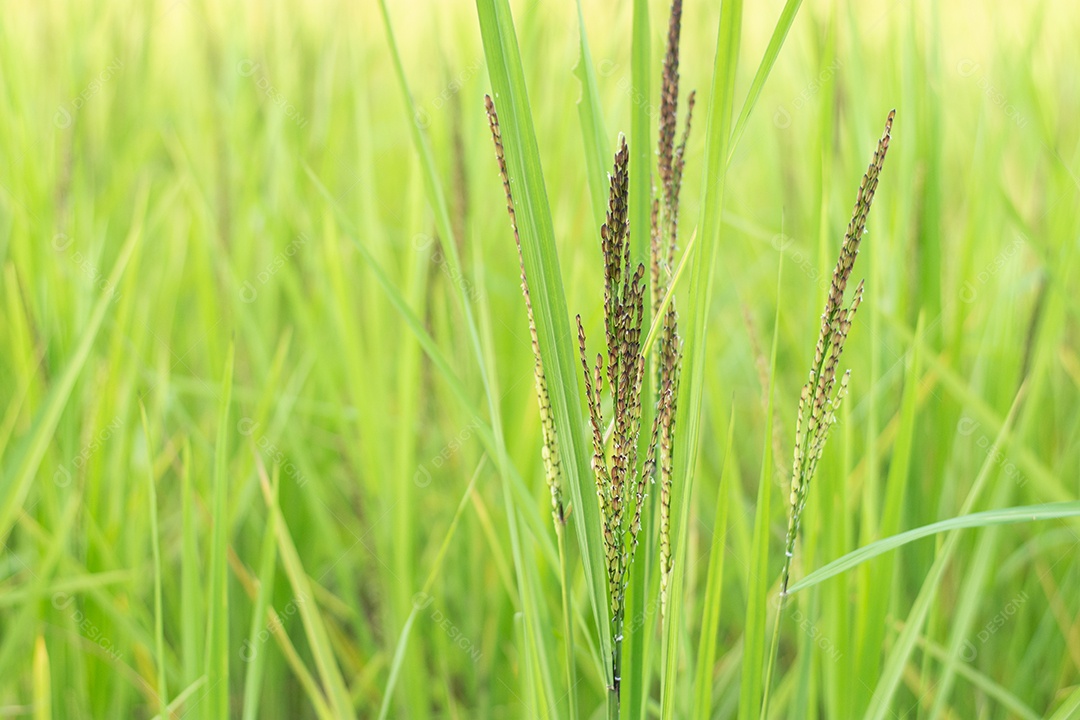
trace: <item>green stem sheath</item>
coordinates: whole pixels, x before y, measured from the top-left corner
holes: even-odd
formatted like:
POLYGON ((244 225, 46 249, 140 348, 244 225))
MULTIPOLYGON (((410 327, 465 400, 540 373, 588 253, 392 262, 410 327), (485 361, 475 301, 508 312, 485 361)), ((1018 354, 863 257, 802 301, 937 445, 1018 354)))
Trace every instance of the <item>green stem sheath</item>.
POLYGON ((559 556, 562 591, 562 608, 564 622, 563 626, 567 689, 569 711, 568 720, 576 720, 578 712, 576 685, 576 673, 572 618, 570 601, 571 579, 566 550, 566 533, 565 518, 555 522, 559 556))

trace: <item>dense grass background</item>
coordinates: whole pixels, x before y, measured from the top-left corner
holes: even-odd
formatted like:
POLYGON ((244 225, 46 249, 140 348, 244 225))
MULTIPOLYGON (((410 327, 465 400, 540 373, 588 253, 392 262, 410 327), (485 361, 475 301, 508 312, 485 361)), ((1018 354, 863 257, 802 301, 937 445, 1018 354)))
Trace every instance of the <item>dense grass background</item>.
MULTIPOLYGON (((482 106, 489 84, 474 6, 466 2, 394 5, 389 14, 418 113, 405 111, 378 6, 372 3, 6 3, 0 30, 0 454, 0 715, 65 718, 151 717, 168 703, 177 718, 377 716, 393 672, 390 718, 563 717, 559 584, 517 262, 482 106), (414 121, 429 138, 461 264, 442 248, 411 135, 414 121), (471 337, 461 297, 469 298, 478 334, 471 337), (426 352, 405 317, 434 339, 426 352)), ((702 674, 713 687, 713 717, 733 717, 738 701, 757 486, 764 444, 775 443, 769 583, 779 574, 794 418, 831 272, 858 183, 889 108, 899 109, 890 153, 854 277, 867 279, 866 298, 844 355, 853 386, 807 505, 794 579, 869 541, 974 510, 1075 500, 1080 489, 1080 304, 1076 300, 1080 140, 1076 4, 1063 0, 1025 6, 911 2, 805 3, 730 163, 710 312, 700 451, 691 509, 676 717, 689 716, 713 531, 726 532, 716 665, 702 674), (766 437, 767 354, 778 308, 774 438, 766 437), (729 510, 718 524, 718 492, 729 510)), ((1067 520, 981 528, 919 541, 796 595, 787 607, 772 711, 776 717, 970 718, 1080 717, 1080 524, 1067 520), (909 656, 893 653, 923 590, 926 615, 909 656), (896 692, 870 703, 895 671, 896 692)), ((600 253, 577 111, 578 19, 571 3, 513 3, 569 308, 595 327, 600 319, 600 253)), ((610 151, 638 102, 655 109, 667 6, 652 1, 652 92, 646 97, 631 84, 630 4, 602 2, 584 8, 610 151)), ((683 194, 685 241, 700 214, 702 156, 718 14, 717 3, 688 2, 684 14, 682 86, 700 93, 683 194)), ((594 625, 580 576, 575 591, 579 711, 589 718, 604 701, 594 625)), ((736 98, 740 104, 782 5, 745 7, 736 98)), ((656 631, 656 604, 646 605, 637 626, 656 631)))

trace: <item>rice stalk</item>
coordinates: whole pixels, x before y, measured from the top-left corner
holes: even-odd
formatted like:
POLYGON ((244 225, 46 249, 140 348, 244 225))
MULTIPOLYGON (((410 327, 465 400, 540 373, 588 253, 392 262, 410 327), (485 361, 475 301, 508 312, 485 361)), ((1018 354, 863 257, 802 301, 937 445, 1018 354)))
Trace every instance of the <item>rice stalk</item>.
POLYGON ((765 679, 761 718, 767 718, 770 686, 779 643, 779 625, 786 599, 795 544, 810 485, 838 411, 848 390, 850 370, 845 371, 837 384, 837 371, 844 345, 863 295, 864 282, 860 281, 849 304, 844 307, 845 293, 861 243, 890 140, 895 109, 888 114, 882 137, 859 187, 853 212, 833 275, 809 377, 801 392, 796 424, 791 486, 789 498, 789 519, 785 543, 785 555, 779 599, 765 679))
MULTIPOLYGON (((695 96, 692 90, 688 97, 685 124, 680 142, 675 145, 678 109, 679 81, 679 50, 682 14, 682 0, 672 0, 666 51, 662 74, 659 133, 657 154, 660 194, 653 202, 651 244, 651 284, 654 316, 660 312, 663 299, 670 289, 675 255, 678 243, 679 199, 695 96)), ((660 485, 660 559, 661 615, 666 618, 667 592, 672 568, 671 533, 671 483, 673 467, 673 446, 674 420, 680 372, 681 346, 677 325, 676 301, 671 297, 664 315, 661 337, 654 358, 658 388, 670 390, 671 398, 665 403, 669 414, 659 419, 658 470, 660 485)))
POLYGON ((632 266, 628 216, 629 152, 624 136, 620 136, 610 180, 608 212, 600 234, 604 265, 604 325, 607 354, 597 352, 595 364, 590 364, 585 331, 579 314, 577 318, 579 347, 584 374, 589 419, 593 438, 592 464, 600 506, 609 595, 609 619, 613 641, 611 662, 613 683, 609 689, 609 715, 618 718, 621 678, 621 663, 627 580, 637 547, 647 487, 656 467, 656 450, 663 426, 672 426, 673 389, 670 382, 660 388, 652 430, 643 465, 638 466, 638 444, 641 427, 642 390, 646 361, 642 345, 642 328, 644 317, 645 265, 632 266), (608 453, 602 409, 605 374, 613 413, 611 449, 608 453))
MULTIPOLYGON (((682 2, 673 0, 662 80, 662 97, 658 147, 659 192, 655 188, 651 211, 649 280, 643 263, 633 267, 629 222, 630 208, 629 147, 621 135, 609 181, 608 206, 600 231, 604 268, 603 312, 606 353, 599 353, 591 364, 581 315, 577 316, 579 348, 584 374, 588 412, 593 439, 592 467, 599 501, 603 548, 608 580, 608 619, 613 640, 608 708, 611 718, 619 715, 622 651, 629 576, 639 539, 648 484, 659 479, 661 613, 663 617, 673 560, 670 535, 671 489, 676 402, 680 371, 681 349, 675 301, 670 296, 678 241, 679 199, 695 94, 689 94, 684 129, 676 144, 679 75, 678 71, 682 2), (650 361, 656 381, 655 413, 643 463, 639 463, 645 371, 650 361), (652 316, 663 314, 658 341, 650 351, 644 344, 645 292, 650 292, 652 316), (613 416, 606 428, 602 409, 606 378, 613 416)), ((563 610, 566 623, 568 682, 574 707, 569 601, 567 596, 570 580, 563 551, 566 517, 569 511, 562 499, 559 450, 537 335, 497 113, 489 96, 485 102, 519 260, 520 274, 534 355, 534 376, 541 421, 543 456, 563 568, 563 610)))

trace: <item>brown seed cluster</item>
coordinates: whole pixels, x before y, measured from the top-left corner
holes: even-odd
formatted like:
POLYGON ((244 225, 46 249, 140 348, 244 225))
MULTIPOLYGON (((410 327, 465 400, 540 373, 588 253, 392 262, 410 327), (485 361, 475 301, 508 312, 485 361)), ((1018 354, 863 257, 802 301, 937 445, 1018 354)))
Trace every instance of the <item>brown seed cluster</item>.
MULTIPOLYGON (((651 256, 651 284, 654 316, 660 312, 664 298, 671 289, 671 275, 678 243, 679 199, 695 94, 689 93, 684 131, 678 146, 674 144, 678 110, 679 80, 679 51, 682 5, 681 0, 673 0, 671 10, 662 81, 658 149, 658 171, 661 187, 652 209, 651 256)), ((662 607, 666 608, 667 587, 672 568, 671 529, 670 525, 673 433, 681 354, 681 345, 678 333, 676 305, 672 297, 664 314, 662 330, 654 359, 659 392, 657 408, 658 436, 656 444, 659 456, 657 462, 660 485, 660 555, 662 607)))
POLYGON ((862 301, 863 281, 859 282, 849 306, 844 306, 845 291, 857 256, 889 143, 895 111, 891 111, 887 119, 884 132, 859 189, 852 217, 847 229, 839 258, 834 271, 809 379, 802 390, 796 424, 796 441, 793 460, 789 520, 786 542, 786 561, 781 591, 786 591, 790 562, 809 485, 814 475, 829 433, 841 403, 847 392, 850 371, 844 372, 837 386, 836 378, 839 361, 856 311, 862 301))
POLYGON ((521 246, 498 118, 492 99, 486 95, 485 102, 497 160, 505 192, 509 217, 518 253, 521 284, 526 308, 534 358, 534 379, 540 412, 543 443, 542 455, 551 498, 554 521, 561 525, 566 523, 567 509, 563 501, 561 485, 561 468, 553 415, 540 353, 538 337, 525 270, 521 246))
POLYGON ((628 221, 629 149, 621 135, 610 180, 609 203, 605 224, 601 227, 601 246, 604 263, 604 326, 607 353, 596 354, 595 364, 590 365, 581 315, 577 316, 579 348, 584 371, 589 416, 593 439, 593 468, 600 502, 612 614, 614 619, 622 616, 628 569, 632 563, 638 535, 649 470, 638 468, 638 444, 641 422, 641 391, 646 361, 641 349, 645 294, 644 265, 632 265, 628 221), (606 448, 602 403, 605 375, 612 405, 613 429, 610 458, 606 448))
MULTIPOLYGON (((619 693, 622 637, 626 589, 641 527, 648 485, 660 478, 660 552, 661 586, 664 599, 672 566, 670 515, 675 415, 681 353, 676 306, 671 294, 679 224, 679 199, 695 94, 688 97, 684 132, 676 146, 679 82, 679 46, 682 0, 673 0, 662 80, 658 152, 659 193, 654 188, 651 218, 649 279, 644 264, 633 264, 628 216, 629 184, 629 148, 621 135, 609 181, 609 204, 600 233, 604 280, 603 301, 605 348, 591 362, 581 315, 577 317, 579 345, 593 445, 591 462, 599 501, 609 591, 614 685, 610 688, 617 699, 619 693), (639 463, 644 379, 647 365, 656 382, 655 413, 643 463, 639 463), (647 292, 651 292, 651 316, 663 315, 657 341, 646 358, 643 333, 647 292), (609 439, 603 417, 609 400, 612 415, 609 439)), ((557 442, 538 343, 498 121, 492 100, 487 96, 486 105, 521 268, 521 279, 535 358, 536 389, 541 412, 545 463, 556 522, 565 523, 557 442)))

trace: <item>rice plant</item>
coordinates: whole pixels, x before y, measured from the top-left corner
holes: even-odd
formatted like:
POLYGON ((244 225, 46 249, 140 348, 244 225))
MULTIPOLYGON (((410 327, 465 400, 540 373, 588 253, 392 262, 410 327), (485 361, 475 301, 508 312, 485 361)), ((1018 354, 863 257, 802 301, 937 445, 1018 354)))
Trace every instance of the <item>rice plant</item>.
POLYGON ((552 517, 557 538, 561 574, 563 627, 569 716, 573 719, 577 714, 575 661, 571 610, 569 597, 572 579, 567 562, 566 525, 569 508, 564 502, 560 466, 559 451, 551 405, 539 347, 539 342, 525 270, 513 201, 496 110, 490 96, 485 96, 485 107, 488 117, 497 161, 504 188, 511 227, 518 254, 521 288, 525 305, 534 359, 534 381, 542 429, 542 458, 552 504, 552 517))
POLYGON ((852 216, 844 237, 839 258, 834 269, 808 380, 801 391, 795 428, 795 442, 789 498, 788 522, 779 595, 765 677, 761 717, 767 719, 772 676, 779 644, 779 628, 787 593, 796 542, 809 488, 842 402, 847 394, 850 370, 844 371, 837 386, 838 365, 856 312, 863 299, 864 281, 860 280, 849 304, 845 307, 845 294, 866 228, 867 221, 891 138, 895 110, 889 113, 882 136, 859 187, 852 216))
MULTIPOLYGON (((1079 119, 1080 4, 1067 0, 1004 4, 822 0, 597 3, 469 2, 166 3, 49 0, 5 4, 0 39, 0 715, 38 720, 112 718, 241 720, 446 719, 776 720, 780 718, 1074 720, 1080 712, 1080 510, 1075 470, 1080 466, 1079 119), (899 109, 871 218, 853 225, 850 192, 888 107, 899 109)), ((869 208, 870 176, 856 215, 869 208)))

